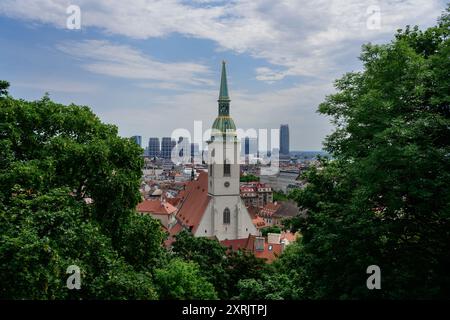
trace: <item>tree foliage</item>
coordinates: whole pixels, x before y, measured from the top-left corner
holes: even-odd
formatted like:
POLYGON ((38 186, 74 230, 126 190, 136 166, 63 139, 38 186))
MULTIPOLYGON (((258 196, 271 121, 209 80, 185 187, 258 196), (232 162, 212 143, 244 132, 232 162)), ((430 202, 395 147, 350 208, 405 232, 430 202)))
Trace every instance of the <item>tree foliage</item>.
POLYGON ((300 229, 302 234, 302 249, 297 258, 298 283, 307 298, 440 298, 450 296, 450 257, 450 139, 450 99, 449 82, 450 66, 449 11, 447 10, 437 25, 424 31, 409 27, 399 31, 391 43, 384 45, 364 45, 361 57, 365 71, 346 74, 335 83, 337 93, 328 96, 319 108, 320 113, 330 116, 337 129, 326 140, 327 151, 332 154, 333 160, 322 162, 322 170, 312 168, 306 175, 308 186, 293 195, 301 207, 308 210, 307 218, 298 217, 290 227, 300 229), (381 267, 382 290, 367 290, 366 285, 366 267, 374 264, 381 267))
MULTIPOLYGON (((60 105, 51 101, 48 95, 38 101, 29 102, 14 99, 3 92, 0 101, 0 227, 0 297, 18 299, 100 299, 153 299, 158 297, 152 282, 151 270, 157 256, 162 255, 161 244, 163 237, 159 224, 149 218, 136 216, 134 209, 141 196, 138 192, 142 161, 139 148, 129 140, 118 137, 116 127, 104 124, 86 107, 60 105), (81 267, 81 290, 69 290, 66 286, 66 268, 72 264, 81 267)), ((2 90, 7 90, 7 85, 2 82, 2 90)))
POLYGON ((176 299, 180 300, 191 299, 217 299, 217 295, 212 284, 208 282, 206 278, 202 276, 199 267, 195 262, 189 261, 184 261, 180 259, 173 259, 163 268, 155 270, 155 279, 161 299, 176 299))
POLYGON ((213 284, 216 291, 220 299, 229 299, 239 295, 237 284, 241 279, 250 278, 255 278, 259 279, 264 268, 264 262, 260 259, 256 258, 253 254, 243 251, 234 252, 229 250, 223 246, 216 240, 200 237, 198 238, 186 231, 183 231, 176 236, 176 241, 173 245, 173 252, 180 258, 186 261, 192 261, 199 265, 201 274, 210 282, 213 284))

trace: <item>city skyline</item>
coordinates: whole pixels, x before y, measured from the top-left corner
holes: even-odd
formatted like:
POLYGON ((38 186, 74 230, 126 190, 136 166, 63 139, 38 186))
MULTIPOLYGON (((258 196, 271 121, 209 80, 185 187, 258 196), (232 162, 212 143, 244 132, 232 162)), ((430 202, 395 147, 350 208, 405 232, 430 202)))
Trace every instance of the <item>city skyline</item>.
POLYGON ((321 150, 324 137, 333 129, 328 119, 315 112, 327 94, 333 93, 332 82, 347 71, 362 69, 358 57, 362 42, 386 43, 397 29, 409 24, 425 28, 433 24, 445 5, 444 1, 413 0, 400 2, 378 1, 381 20, 379 28, 367 28, 367 22, 371 17, 368 5, 352 1, 289 3, 255 2, 247 1, 226 3, 219 1, 170 2, 161 7, 158 3, 143 1, 131 6, 119 2, 99 1, 94 4, 86 1, 75 1, 81 11, 81 30, 68 30, 66 24, 68 2, 40 0, 31 3, 24 1, 3 1, 0 5, 0 42, 9 44, 0 50, 0 68, 11 83, 10 94, 29 100, 40 99, 47 90, 53 100, 67 104, 88 105, 105 122, 117 125, 121 136, 141 135, 144 142, 151 136, 170 136, 172 130, 183 127, 192 132, 194 120, 202 121, 206 129, 215 113, 216 90, 218 83, 219 62, 223 59, 229 62, 230 82, 232 86, 233 107, 232 116, 240 119, 239 128, 274 129, 289 119, 291 143, 290 150, 321 150), (188 12, 179 19, 180 12, 188 12))

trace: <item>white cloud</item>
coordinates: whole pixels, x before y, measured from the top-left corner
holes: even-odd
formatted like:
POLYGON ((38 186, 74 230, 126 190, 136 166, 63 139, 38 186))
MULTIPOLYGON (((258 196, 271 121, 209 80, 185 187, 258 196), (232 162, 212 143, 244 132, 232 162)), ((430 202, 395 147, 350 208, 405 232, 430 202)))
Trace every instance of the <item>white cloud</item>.
MULTIPOLYGON (((176 33, 189 37, 212 40, 219 50, 228 50, 261 59, 267 63, 256 68, 254 76, 260 81, 273 82, 292 76, 290 87, 262 92, 251 92, 232 90, 231 112, 239 128, 273 128, 289 120, 291 135, 295 138, 293 148, 318 149, 323 138, 331 129, 326 118, 316 114, 317 106, 332 89, 333 80, 352 68, 359 68, 357 57, 363 42, 388 42, 397 29, 409 24, 425 27, 433 24, 445 6, 444 0, 279 0, 259 0, 222 1, 210 0, 180 1, 134 0, 131 4, 125 1, 53 0, 1 0, 0 14, 33 22, 46 23, 62 28, 66 26, 66 8, 70 3, 81 6, 81 29, 97 28, 107 34, 119 35, 137 39, 162 38, 176 33), (367 28, 367 7, 378 4, 381 11, 380 29, 372 30, 367 28), (292 84, 298 76, 305 76, 300 84, 292 84)), ((57 46, 61 51, 81 61, 83 68, 93 73, 135 80, 133 90, 118 93, 112 92, 101 99, 109 108, 99 108, 98 112, 104 121, 118 124, 122 134, 130 136, 139 132, 160 136, 170 134, 171 128, 185 127, 197 120, 203 120, 205 126, 210 126, 217 113, 217 91, 208 87, 219 77, 201 63, 160 61, 132 47, 106 41, 88 40, 80 42, 66 42, 57 46), (169 95, 139 88, 178 90, 169 95)))
MULTIPOLYGON (((282 68, 284 72, 269 72, 257 70, 257 79, 265 81, 275 81, 287 76, 328 74, 339 66, 332 58, 338 51, 347 50, 349 45, 353 45, 352 59, 359 54, 359 46, 354 46, 354 43, 389 39, 396 30, 408 24, 428 25, 433 23, 444 7, 444 2, 437 0, 374 0, 370 1, 350 0, 318 0, 310 1, 288 0, 282 1, 264 0, 260 1, 248 0, 225 2, 215 1, 196 1, 192 3, 185 1, 167 0, 163 1, 135 0, 132 5, 125 1, 100 0, 96 1, 80 0, 72 2, 81 6, 82 20, 82 28, 97 27, 108 33, 143 39, 166 36, 173 33, 215 41, 219 48, 250 54, 254 57, 266 59, 269 63, 282 68), (372 5, 378 5, 381 10, 381 28, 377 30, 370 30, 365 26, 368 18, 367 8, 372 5)), ((65 27, 66 9, 70 1, 45 0, 27 1, 23 0, 3 0, 0 4, 0 13, 28 20, 50 23, 61 27, 65 27)), ((115 63, 113 66, 103 66, 100 71, 114 74, 126 72, 115 63)), ((147 78, 148 74, 137 71, 136 76, 147 78)), ((97 66, 92 66, 93 71, 99 71, 97 66)))
POLYGON ((137 50, 125 45, 114 44, 108 41, 98 40, 86 40, 80 42, 70 41, 58 45, 57 48, 65 53, 83 61, 83 67, 87 70, 94 73, 116 77, 131 79, 148 80, 155 80, 176 86, 176 83, 209 85, 213 82, 204 76, 209 75, 210 71, 206 66, 197 63, 181 62, 182 63, 170 62, 165 63, 158 61, 148 56, 137 50))

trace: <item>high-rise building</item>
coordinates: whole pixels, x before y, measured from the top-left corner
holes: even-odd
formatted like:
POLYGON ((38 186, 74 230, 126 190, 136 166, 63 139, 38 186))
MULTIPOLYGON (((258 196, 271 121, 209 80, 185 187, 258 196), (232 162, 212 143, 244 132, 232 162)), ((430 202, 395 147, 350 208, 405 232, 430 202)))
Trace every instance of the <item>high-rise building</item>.
POLYGON ((148 151, 148 155, 151 157, 156 157, 160 155, 160 142, 159 138, 155 137, 151 137, 150 139, 149 137, 148 151))
POLYGON ((288 124, 282 124, 280 127, 280 151, 279 151, 281 155, 289 155, 290 150, 289 147, 289 128, 288 124))
POLYGON ((242 145, 242 154, 245 156, 251 155, 256 156, 258 155, 258 140, 257 138, 249 137, 245 137, 243 142, 242 145))
POLYGON ((171 154, 172 150, 176 145, 176 141, 171 139, 171 137, 163 137, 161 143, 161 157, 165 159, 171 159, 171 154))
POLYGON ((191 161, 195 162, 196 163, 201 163, 201 156, 200 152, 199 145, 198 143, 191 143, 191 151, 190 153, 191 157, 191 161))
POLYGON ((139 147, 142 147, 142 137, 137 135, 131 137, 134 141, 139 147))

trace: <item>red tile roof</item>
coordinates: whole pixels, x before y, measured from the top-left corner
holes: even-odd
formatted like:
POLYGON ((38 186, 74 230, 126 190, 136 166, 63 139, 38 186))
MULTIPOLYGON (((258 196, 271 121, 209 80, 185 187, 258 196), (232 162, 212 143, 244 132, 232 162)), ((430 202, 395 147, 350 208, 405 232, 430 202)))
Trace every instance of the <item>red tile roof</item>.
POLYGON ((182 198, 180 197, 175 197, 173 198, 166 198, 166 202, 167 202, 174 206, 175 207, 177 207, 180 203, 182 200, 182 198))
POLYGON ((172 244, 175 240, 175 236, 180 232, 183 230, 183 226, 181 224, 177 223, 168 231, 168 238, 164 241, 164 245, 167 247, 171 246, 172 244))
POLYGON ((279 204, 271 203, 267 203, 261 210, 260 212, 261 216, 271 216, 282 206, 279 204))
POLYGON ((167 202, 163 202, 159 200, 144 200, 144 201, 138 204, 136 210, 141 213, 147 213, 161 215, 168 215, 173 213, 177 210, 174 206, 167 202))
POLYGON ((221 241, 221 244, 228 248, 235 251, 241 249, 246 250, 253 253, 257 258, 265 259, 268 263, 272 262, 282 253, 283 249, 283 244, 269 244, 266 239, 264 243, 264 250, 255 250, 254 244, 255 242, 256 236, 250 234, 248 238, 229 240, 225 240, 221 241))
POLYGON ((252 219, 253 224, 255 225, 257 229, 258 229, 262 228, 266 226, 266 224, 263 218, 260 217, 256 215, 256 217, 252 219))
POLYGON ((186 186, 185 194, 185 198, 181 205, 179 211, 177 215, 178 220, 184 225, 192 228, 192 233, 194 234, 199 225, 205 211, 210 200, 210 196, 208 194, 208 177, 207 172, 200 172, 198 179, 190 182, 186 186))
POLYGON ((287 239, 289 242, 293 242, 297 239, 298 235, 296 232, 295 234, 291 232, 283 232, 282 231, 281 236, 282 241, 283 239, 287 239))
POLYGON ((248 239, 249 238, 241 238, 243 239, 239 239, 229 240, 228 239, 221 241, 221 243, 222 245, 228 248, 230 248, 234 251, 236 251, 240 249, 247 249, 248 239))

